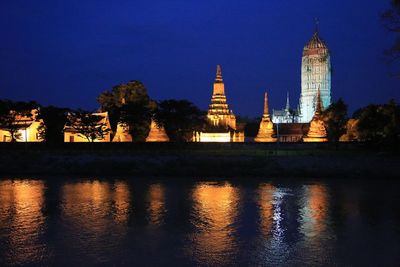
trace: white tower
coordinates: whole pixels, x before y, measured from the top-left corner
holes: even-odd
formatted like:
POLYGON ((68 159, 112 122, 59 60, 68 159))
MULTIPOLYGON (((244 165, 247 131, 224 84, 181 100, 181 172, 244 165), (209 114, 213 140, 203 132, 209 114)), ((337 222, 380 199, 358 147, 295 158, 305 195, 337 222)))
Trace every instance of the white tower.
POLYGON ((318 24, 310 41, 306 45, 303 50, 301 73, 301 85, 300 108, 301 116, 300 121, 306 123, 310 122, 314 114, 317 100, 316 96, 319 87, 322 103, 322 109, 327 108, 331 103, 331 66, 329 50, 323 41, 319 38, 318 24))

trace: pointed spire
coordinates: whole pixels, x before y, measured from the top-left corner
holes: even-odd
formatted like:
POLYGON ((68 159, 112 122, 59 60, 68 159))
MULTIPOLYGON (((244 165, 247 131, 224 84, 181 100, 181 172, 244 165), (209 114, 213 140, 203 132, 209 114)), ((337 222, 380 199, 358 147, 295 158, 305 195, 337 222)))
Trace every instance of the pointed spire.
POLYGON ((218 63, 217 68, 216 77, 215 82, 223 82, 221 67, 218 63))
POLYGON ((289 96, 289 92, 287 92, 287 97, 285 110, 288 111, 290 110, 289 96))
POLYGON ((317 100, 316 104, 315 115, 317 115, 321 114, 322 110, 322 104, 320 92, 320 87, 318 87, 317 94, 317 100))
POLYGON ((315 30, 314 34, 318 35, 319 31, 319 20, 316 16, 315 21, 315 30))
POLYGON ((264 114, 262 115, 266 116, 269 116, 268 105, 268 96, 267 92, 265 92, 264 101, 264 114))

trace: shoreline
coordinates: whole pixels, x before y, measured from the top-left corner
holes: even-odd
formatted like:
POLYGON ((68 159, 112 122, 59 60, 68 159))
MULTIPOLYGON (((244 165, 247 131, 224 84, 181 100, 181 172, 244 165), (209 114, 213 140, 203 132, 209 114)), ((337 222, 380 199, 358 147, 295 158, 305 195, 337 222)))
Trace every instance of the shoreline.
POLYGON ((171 144, 144 144, 123 146, 113 144, 109 146, 93 144, 75 144, 71 146, 61 146, 57 147, 39 144, 13 144, 9 147, 2 145, 0 149, 0 168, 2 176, 44 175, 68 176, 129 176, 138 177, 142 176, 161 177, 214 177, 237 178, 244 177, 299 178, 320 177, 326 179, 340 179, 347 178, 366 179, 370 178, 395 179, 400 178, 400 156, 398 152, 388 152, 369 149, 359 144, 355 146, 343 146, 336 148, 331 145, 312 144, 308 145, 301 144, 282 145, 276 150, 276 145, 240 144, 215 144, 187 145, 171 144))

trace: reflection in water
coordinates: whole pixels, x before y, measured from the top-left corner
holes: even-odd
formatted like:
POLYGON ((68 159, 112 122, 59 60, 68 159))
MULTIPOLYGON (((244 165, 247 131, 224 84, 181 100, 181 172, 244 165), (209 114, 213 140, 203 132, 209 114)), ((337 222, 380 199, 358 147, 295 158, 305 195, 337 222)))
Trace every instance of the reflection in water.
POLYGON ((65 231, 75 234, 65 237, 73 247, 67 249, 77 250, 77 253, 86 253, 81 255, 83 257, 88 257, 97 263, 101 263, 105 253, 113 253, 113 256, 118 255, 117 247, 127 233, 127 224, 128 216, 130 195, 127 183, 119 181, 115 183, 114 186, 110 183, 95 180, 82 182, 70 183, 65 184, 62 189, 63 211, 63 215, 67 229, 65 231))
POLYGON ((325 185, 319 184, 314 185, 309 185, 304 187, 304 194, 302 203, 303 205, 301 212, 301 228, 300 230, 303 235, 309 238, 317 238, 326 228, 326 221, 328 206, 327 190, 325 185))
POLYGON ((193 191, 194 218, 193 223, 196 229, 193 236, 194 246, 192 251, 198 261, 210 265, 220 264, 231 256, 236 248, 235 241, 233 234, 235 229, 233 225, 237 216, 239 197, 238 189, 232 186, 228 183, 223 184, 203 183, 196 185, 193 191))
POLYGON ((273 219, 276 217, 274 213, 273 204, 274 193, 276 189, 273 185, 269 184, 262 184, 259 189, 259 197, 260 219, 260 229, 264 236, 265 237, 266 237, 270 236, 272 228, 273 223, 273 219))
POLYGON ((59 178, 48 182, 33 180, 0 180, 0 266, 19 265, 42 266, 120 266, 163 266, 168 265, 235 266, 390 266, 398 263, 400 247, 398 181, 389 186, 387 180, 381 183, 378 191, 375 182, 362 186, 344 181, 310 184, 284 182, 284 187, 278 184, 263 183, 257 188, 254 182, 238 182, 238 188, 227 182, 213 183, 193 181, 152 183, 148 181, 96 180, 64 181, 59 178))
POLYGON ((149 220, 151 225, 160 225, 162 222, 165 211, 165 207, 164 190, 163 186, 160 184, 153 184, 149 186, 148 197, 148 210, 149 220))
POLYGON ((6 262, 19 265, 34 262, 40 259, 43 260, 46 254, 46 246, 42 244, 40 239, 45 229, 45 219, 42 213, 44 201, 44 192, 45 186, 42 181, 30 180, 21 180, 13 181, 10 180, 6 181, 0 181, 0 238, 8 240, 6 243, 1 242, 0 244, 3 248, 7 248, 6 254, 0 257, 6 262))

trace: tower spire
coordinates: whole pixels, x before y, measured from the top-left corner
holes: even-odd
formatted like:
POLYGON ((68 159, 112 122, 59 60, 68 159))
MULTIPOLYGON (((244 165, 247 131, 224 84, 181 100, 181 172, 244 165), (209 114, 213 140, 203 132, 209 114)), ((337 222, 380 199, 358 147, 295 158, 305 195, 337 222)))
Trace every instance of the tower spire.
POLYGON ((288 111, 290 110, 289 96, 289 92, 287 92, 287 97, 285 110, 288 111))
POLYGON ((218 63, 217 67, 216 76, 215 82, 223 82, 221 67, 218 63))
POLYGON ((268 105, 268 94, 269 93, 265 92, 264 101, 264 114, 262 115, 266 116, 269 116, 268 105))
POLYGON ((319 32, 319 20, 316 16, 315 18, 315 34, 318 34, 319 32))

